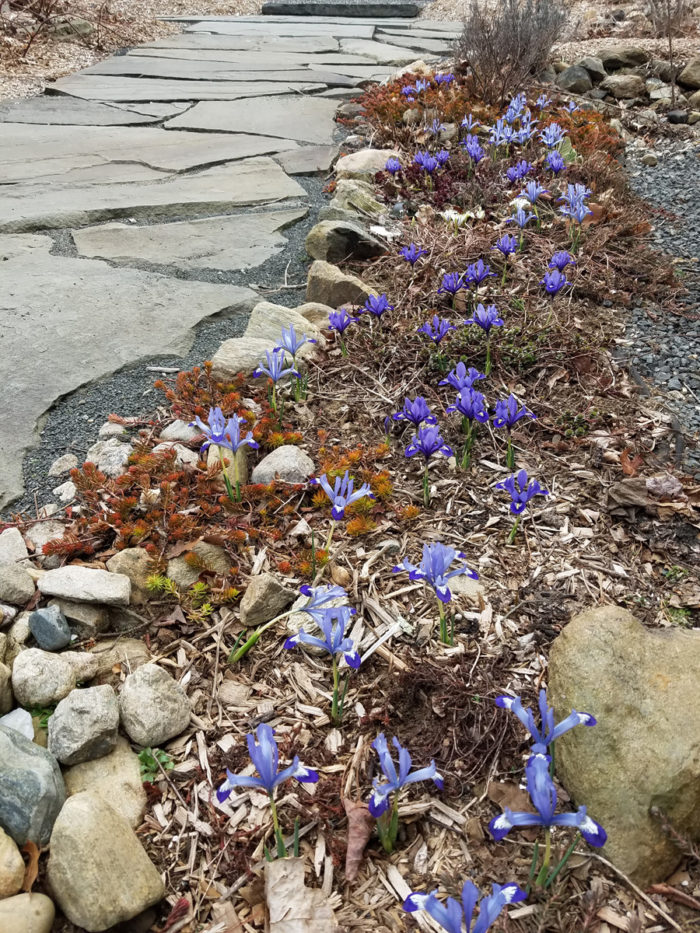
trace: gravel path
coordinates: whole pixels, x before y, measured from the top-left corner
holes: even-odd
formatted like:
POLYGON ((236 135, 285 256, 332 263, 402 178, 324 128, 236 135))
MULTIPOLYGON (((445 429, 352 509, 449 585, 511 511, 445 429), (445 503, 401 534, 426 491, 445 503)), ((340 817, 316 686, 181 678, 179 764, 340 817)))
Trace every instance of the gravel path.
POLYGON ((676 268, 689 291, 682 301, 688 315, 665 315, 657 308, 653 319, 643 306, 633 309, 626 336, 629 345, 623 352, 633 373, 661 391, 669 409, 675 413, 686 438, 685 468, 700 480, 700 451, 697 445, 700 434, 700 252, 700 146, 698 142, 659 140, 653 150, 658 159, 657 166, 645 166, 641 158, 650 151, 648 144, 642 141, 627 146, 627 158, 633 190, 654 206, 651 218, 656 242, 677 263, 676 268))

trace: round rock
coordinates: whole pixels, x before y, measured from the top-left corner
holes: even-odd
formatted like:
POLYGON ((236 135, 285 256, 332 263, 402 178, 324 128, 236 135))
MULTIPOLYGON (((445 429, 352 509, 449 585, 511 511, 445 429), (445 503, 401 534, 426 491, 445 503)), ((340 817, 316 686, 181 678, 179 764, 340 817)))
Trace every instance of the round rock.
POLYGON ((143 666, 127 677, 122 688, 119 702, 121 721, 124 729, 135 744, 146 747, 158 746, 184 731, 189 724, 191 711, 190 704, 185 692, 169 674, 156 664, 151 663, 143 666))
POLYGON ((0 600, 15 605, 21 606, 27 603, 32 597, 35 591, 34 581, 28 572, 22 567, 14 563, 0 564, 0 600))
POLYGON ((23 893, 0 901, 0 930, 15 933, 51 933, 55 916, 55 910, 54 905, 50 898, 40 893, 23 893))
POLYGON ((120 736, 113 751, 98 759, 81 763, 65 769, 64 777, 67 794, 71 796, 87 790, 102 799, 118 812, 135 828, 140 825, 145 811, 147 800, 141 777, 139 760, 126 739, 120 736))
POLYGON ((12 670, 12 686, 17 701, 26 708, 50 706, 60 701, 74 689, 79 681, 87 680, 97 672, 97 660, 90 655, 73 652, 56 654, 33 648, 20 651, 15 659, 12 670))
POLYGON ((252 473, 252 482, 268 485, 275 479, 285 482, 295 484, 305 483, 314 471, 314 464, 310 457, 296 445, 282 445, 263 458, 256 466, 252 473))
POLYGON ((58 704, 48 723, 48 749, 62 765, 73 765, 102 757, 112 751, 116 745, 119 723, 119 709, 116 696, 111 686, 105 685, 73 691, 58 704))
POLYGON ((21 889, 24 877, 25 867, 24 861, 15 841, 0 828, 0 900, 17 894, 21 889))
POLYGON ((57 651, 69 645, 71 638, 71 631, 66 618, 57 605, 52 605, 36 610, 30 614, 28 622, 30 630, 41 649, 48 651, 57 651))

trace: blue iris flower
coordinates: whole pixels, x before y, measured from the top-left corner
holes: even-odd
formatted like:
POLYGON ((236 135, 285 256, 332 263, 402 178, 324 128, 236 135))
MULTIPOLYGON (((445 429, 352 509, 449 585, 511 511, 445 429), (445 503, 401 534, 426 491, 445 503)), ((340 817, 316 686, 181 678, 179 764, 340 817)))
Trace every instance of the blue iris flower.
POLYGON ((294 360, 299 350, 307 343, 317 343, 315 339, 309 337, 305 334, 297 336, 293 323, 288 329, 282 328, 282 337, 280 346, 275 347, 274 350, 276 352, 283 349, 290 353, 294 360))
POLYGON ((426 425, 419 428, 417 434, 411 440, 405 449, 405 457, 411 457, 419 453, 424 458, 427 463, 431 456, 437 453, 441 453, 448 457, 453 456, 453 451, 445 442, 440 434, 438 425, 426 425))
POLYGON ((442 340, 446 337, 451 330, 455 330, 456 326, 446 319, 434 314, 432 322, 427 322, 421 327, 417 329, 417 333, 423 333, 438 346, 442 340))
POLYGON ((420 166, 426 173, 431 174, 440 166, 436 158, 429 153, 425 152, 423 153, 418 153, 414 158, 414 162, 420 166))
POLYGON ((477 128, 481 126, 480 122, 474 119, 473 115, 471 113, 465 116, 461 122, 461 127, 471 132, 472 130, 477 128))
POLYGON ((553 100, 543 92, 536 101, 536 106, 541 110, 548 106, 553 100))
POLYGON ((385 171, 389 172, 390 174, 394 175, 401 171, 402 167, 400 162, 397 158, 391 157, 386 161, 385 166, 385 171))
POLYGON ((562 273, 568 265, 576 265, 576 262, 567 250, 562 250, 554 253, 549 263, 548 267, 551 269, 555 269, 562 273))
POLYGON ((560 212, 565 216, 569 217, 581 225, 585 217, 593 213, 591 209, 585 204, 583 200, 575 200, 563 205, 560 208, 560 212))
POLYGON ((434 79, 435 83, 439 85, 444 84, 449 84, 455 80, 454 74, 450 73, 438 73, 434 75, 434 79))
POLYGON ((246 445, 258 450, 259 445, 254 441, 252 432, 248 432, 245 436, 241 436, 241 425, 247 423, 245 419, 235 415, 226 420, 219 406, 209 410, 208 424, 204 424, 197 415, 189 427, 196 427, 205 435, 206 439, 200 448, 202 453, 212 445, 231 450, 234 454, 238 449, 246 445))
POLYGON ((464 417, 471 421, 476 421, 483 424, 489 420, 488 408, 483 394, 472 388, 463 388, 460 392, 454 405, 450 406, 446 409, 447 413, 459 412, 464 417))
POLYGON ((235 775, 227 769, 227 779, 216 791, 218 801, 223 802, 229 797, 233 789, 238 787, 263 789, 272 797, 276 787, 292 777, 303 783, 314 783, 318 781, 318 773, 302 765, 296 755, 291 765, 282 771, 279 770, 279 753, 273 730, 267 723, 261 723, 257 728, 255 734, 247 734, 247 741, 250 758, 258 773, 259 777, 235 775))
POLYGON ((525 160, 519 160, 514 166, 510 166, 506 171, 507 178, 513 183, 522 179, 532 170, 533 165, 525 160))
POLYGON ((413 266, 414 266, 421 256, 428 254, 428 250, 418 247, 416 244, 412 243, 407 247, 403 247, 399 252, 400 255, 413 266))
POLYGON ((526 212, 522 207, 519 207, 513 216, 506 219, 506 223, 515 222, 519 228, 523 229, 531 220, 536 219, 535 214, 526 212))
POLYGON ((486 378, 485 374, 481 373, 473 367, 467 368, 463 362, 459 362, 444 380, 440 381, 439 385, 449 385, 460 391, 464 388, 471 388, 477 380, 482 380, 486 378))
POLYGON ((578 811, 556 815, 557 797, 556 788, 550 774, 551 758, 547 755, 535 754, 526 763, 526 788, 536 812, 514 812, 506 806, 503 813, 493 818, 489 824, 489 829, 495 841, 500 841, 515 827, 541 826, 546 828, 557 827, 573 827, 578 829, 585 840, 594 847, 602 847, 608 839, 604 829, 588 815, 585 806, 581 806, 578 811))
POLYGON ((565 134, 561 127, 556 123, 552 123, 540 132, 540 138, 545 145, 549 148, 552 148, 558 144, 563 138, 565 134))
POLYGON ((353 641, 349 637, 345 637, 345 631, 352 614, 349 606, 325 608, 317 622, 324 636, 323 640, 307 633, 302 629, 296 634, 287 639, 284 644, 284 648, 290 649, 300 644, 307 644, 325 650, 333 657, 342 653, 346 662, 353 669, 359 668, 361 661, 360 656, 353 641))
POLYGON ((404 902, 403 909, 408 912, 424 910, 448 933, 462 933, 464 923, 468 933, 487 933, 506 905, 524 900, 528 895, 515 882, 503 885, 493 884, 492 893, 479 899, 479 891, 469 879, 462 888, 461 905, 452 897, 448 897, 444 905, 437 897, 437 889, 427 894, 416 892, 409 895, 404 902), (479 910, 478 918, 473 924, 474 911, 478 904, 479 910))
POLYGON ((346 507, 365 497, 374 499, 370 485, 366 483, 354 491, 354 482, 347 469, 343 477, 336 477, 332 488, 325 473, 316 479, 310 481, 314 485, 320 485, 328 497, 332 505, 332 516, 335 521, 344 518, 346 507))
POLYGON ((515 396, 511 393, 507 400, 500 400, 496 402, 495 411, 493 418, 494 427, 500 428, 504 427, 510 431, 513 426, 522 418, 527 417, 534 420, 536 417, 531 411, 524 406, 520 408, 515 396))
POLYGON ((487 335, 493 326, 503 326, 504 323, 497 310, 494 304, 486 307, 481 303, 479 303, 473 313, 472 318, 465 320, 464 324, 477 324, 487 335))
POLYGON ((435 416, 431 414, 430 410, 425 398, 418 396, 412 401, 406 396, 403 409, 395 413, 391 416, 393 421, 406 421, 411 423, 417 428, 421 423, 432 424, 436 424, 437 420, 435 416))
POLYGON ((544 272, 544 277, 540 282, 544 287, 548 294, 552 295, 556 295, 562 288, 568 284, 565 274, 557 269, 544 272))
POLYGON ((511 497, 510 512, 516 515, 522 514, 528 502, 536 495, 549 496, 549 492, 540 486, 536 480, 528 480, 528 473, 523 469, 512 475, 502 482, 496 484, 494 488, 506 490, 511 497))
POLYGON ((342 308, 338 311, 331 311, 329 314, 329 329, 333 330, 340 334, 342 334, 352 323, 356 323, 357 319, 351 316, 345 308, 342 308))
POLYGON ((448 294, 454 296, 457 292, 466 287, 463 274, 459 273, 448 273, 443 275, 442 283, 437 290, 437 294, 448 294))
POLYGON ((497 275, 491 271, 489 265, 485 265, 481 257, 477 262, 469 265, 464 275, 464 280, 470 284, 480 285, 487 278, 497 275))
POLYGON ((546 160, 548 168, 556 175, 566 168, 566 163, 558 150, 552 149, 547 154, 546 160))
MULTIPOLYGON (((320 625, 324 617, 324 613, 327 607, 336 600, 343 599, 347 599, 347 594, 344 588, 338 585, 325 585, 314 587, 305 584, 299 588, 302 595, 309 597, 309 602, 303 606, 299 607, 297 611, 307 613, 320 625)), ((355 614, 355 609, 350 609, 350 614, 355 614)))
POLYGON ((359 309, 358 314, 369 313, 375 317, 380 318, 387 311, 394 310, 394 306, 390 305, 386 293, 379 296, 372 295, 368 297, 363 307, 359 309))
POLYGON ((263 361, 257 367, 252 374, 256 378, 263 375, 267 375, 276 384, 283 378, 291 375, 299 377, 299 373, 293 365, 285 368, 286 354, 285 350, 281 348, 273 351, 266 351, 266 355, 267 367, 263 361))
POLYGON ((539 693, 538 703, 540 715, 541 727, 537 726, 532 709, 523 707, 520 697, 500 696, 496 698, 495 703, 499 707, 513 712, 534 740, 532 747, 532 753, 547 754, 549 745, 562 735, 581 724, 590 727, 595 726, 598 722, 592 715, 574 710, 563 720, 559 724, 555 723, 553 708, 548 706, 546 690, 542 689, 539 693))
POLYGON ((448 162, 450 158, 450 154, 448 150, 442 150, 436 152, 435 158, 440 166, 443 167, 448 162))
POLYGON ((434 760, 427 767, 411 772, 412 758, 407 749, 394 736, 392 743, 398 751, 398 772, 383 733, 380 733, 371 745, 377 753, 385 781, 375 777, 373 784, 373 790, 368 803, 369 813, 377 819, 389 809, 389 797, 407 785, 431 779, 439 789, 443 790, 444 780, 437 770, 434 760))
POLYGON ((516 252, 518 247, 518 242, 516 237, 509 234, 505 234, 500 238, 492 248, 501 252, 504 257, 505 257, 516 252))
POLYGON ((427 79, 417 79, 415 85, 415 89, 417 93, 421 93, 423 91, 427 90, 430 86, 430 81, 427 79))
POLYGON ((438 599, 444 603, 450 603, 452 596, 447 581, 455 576, 466 575, 472 579, 477 580, 479 575, 463 564, 451 570, 450 569, 456 558, 465 558, 464 554, 442 543, 437 542, 424 545, 422 559, 419 565, 415 566, 406 559, 392 569, 394 573, 405 571, 409 571, 409 579, 413 581, 424 581, 433 589, 438 599))
POLYGON ((548 191, 535 180, 530 180, 520 194, 520 197, 526 198, 531 204, 534 204, 542 194, 548 193, 548 191))
POLYGON ((460 144, 466 151, 473 162, 477 164, 484 158, 485 153, 478 139, 475 135, 468 135, 460 144))

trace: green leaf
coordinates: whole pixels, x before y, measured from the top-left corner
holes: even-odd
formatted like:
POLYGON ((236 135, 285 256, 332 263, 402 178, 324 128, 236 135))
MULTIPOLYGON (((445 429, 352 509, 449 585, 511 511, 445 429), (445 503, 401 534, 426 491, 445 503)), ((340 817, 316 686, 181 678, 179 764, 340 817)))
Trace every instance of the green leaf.
POLYGON ((557 147, 564 161, 569 164, 575 162, 578 157, 578 154, 574 148, 568 136, 565 136, 559 143, 557 147))

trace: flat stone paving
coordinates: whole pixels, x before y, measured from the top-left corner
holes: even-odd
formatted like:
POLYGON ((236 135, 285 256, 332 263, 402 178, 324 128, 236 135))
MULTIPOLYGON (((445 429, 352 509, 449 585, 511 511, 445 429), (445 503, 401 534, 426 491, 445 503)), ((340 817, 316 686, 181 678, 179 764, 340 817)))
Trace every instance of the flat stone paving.
MULTIPOLYGON (((212 281, 271 261, 287 247, 286 233, 308 213, 306 189, 290 176, 329 171, 340 135, 333 118, 339 101, 355 95, 357 85, 389 76, 398 66, 448 53, 459 26, 409 18, 273 15, 260 17, 181 17, 184 33, 150 43, 58 81, 41 97, 0 104, 0 379, 6 391, 0 415, 0 509, 23 494, 22 457, 37 442, 44 414, 64 395, 139 361, 189 352, 197 324, 212 316, 246 317, 257 297, 252 290, 212 281)), ((395 12, 405 11, 412 0, 396 0, 395 12)))

